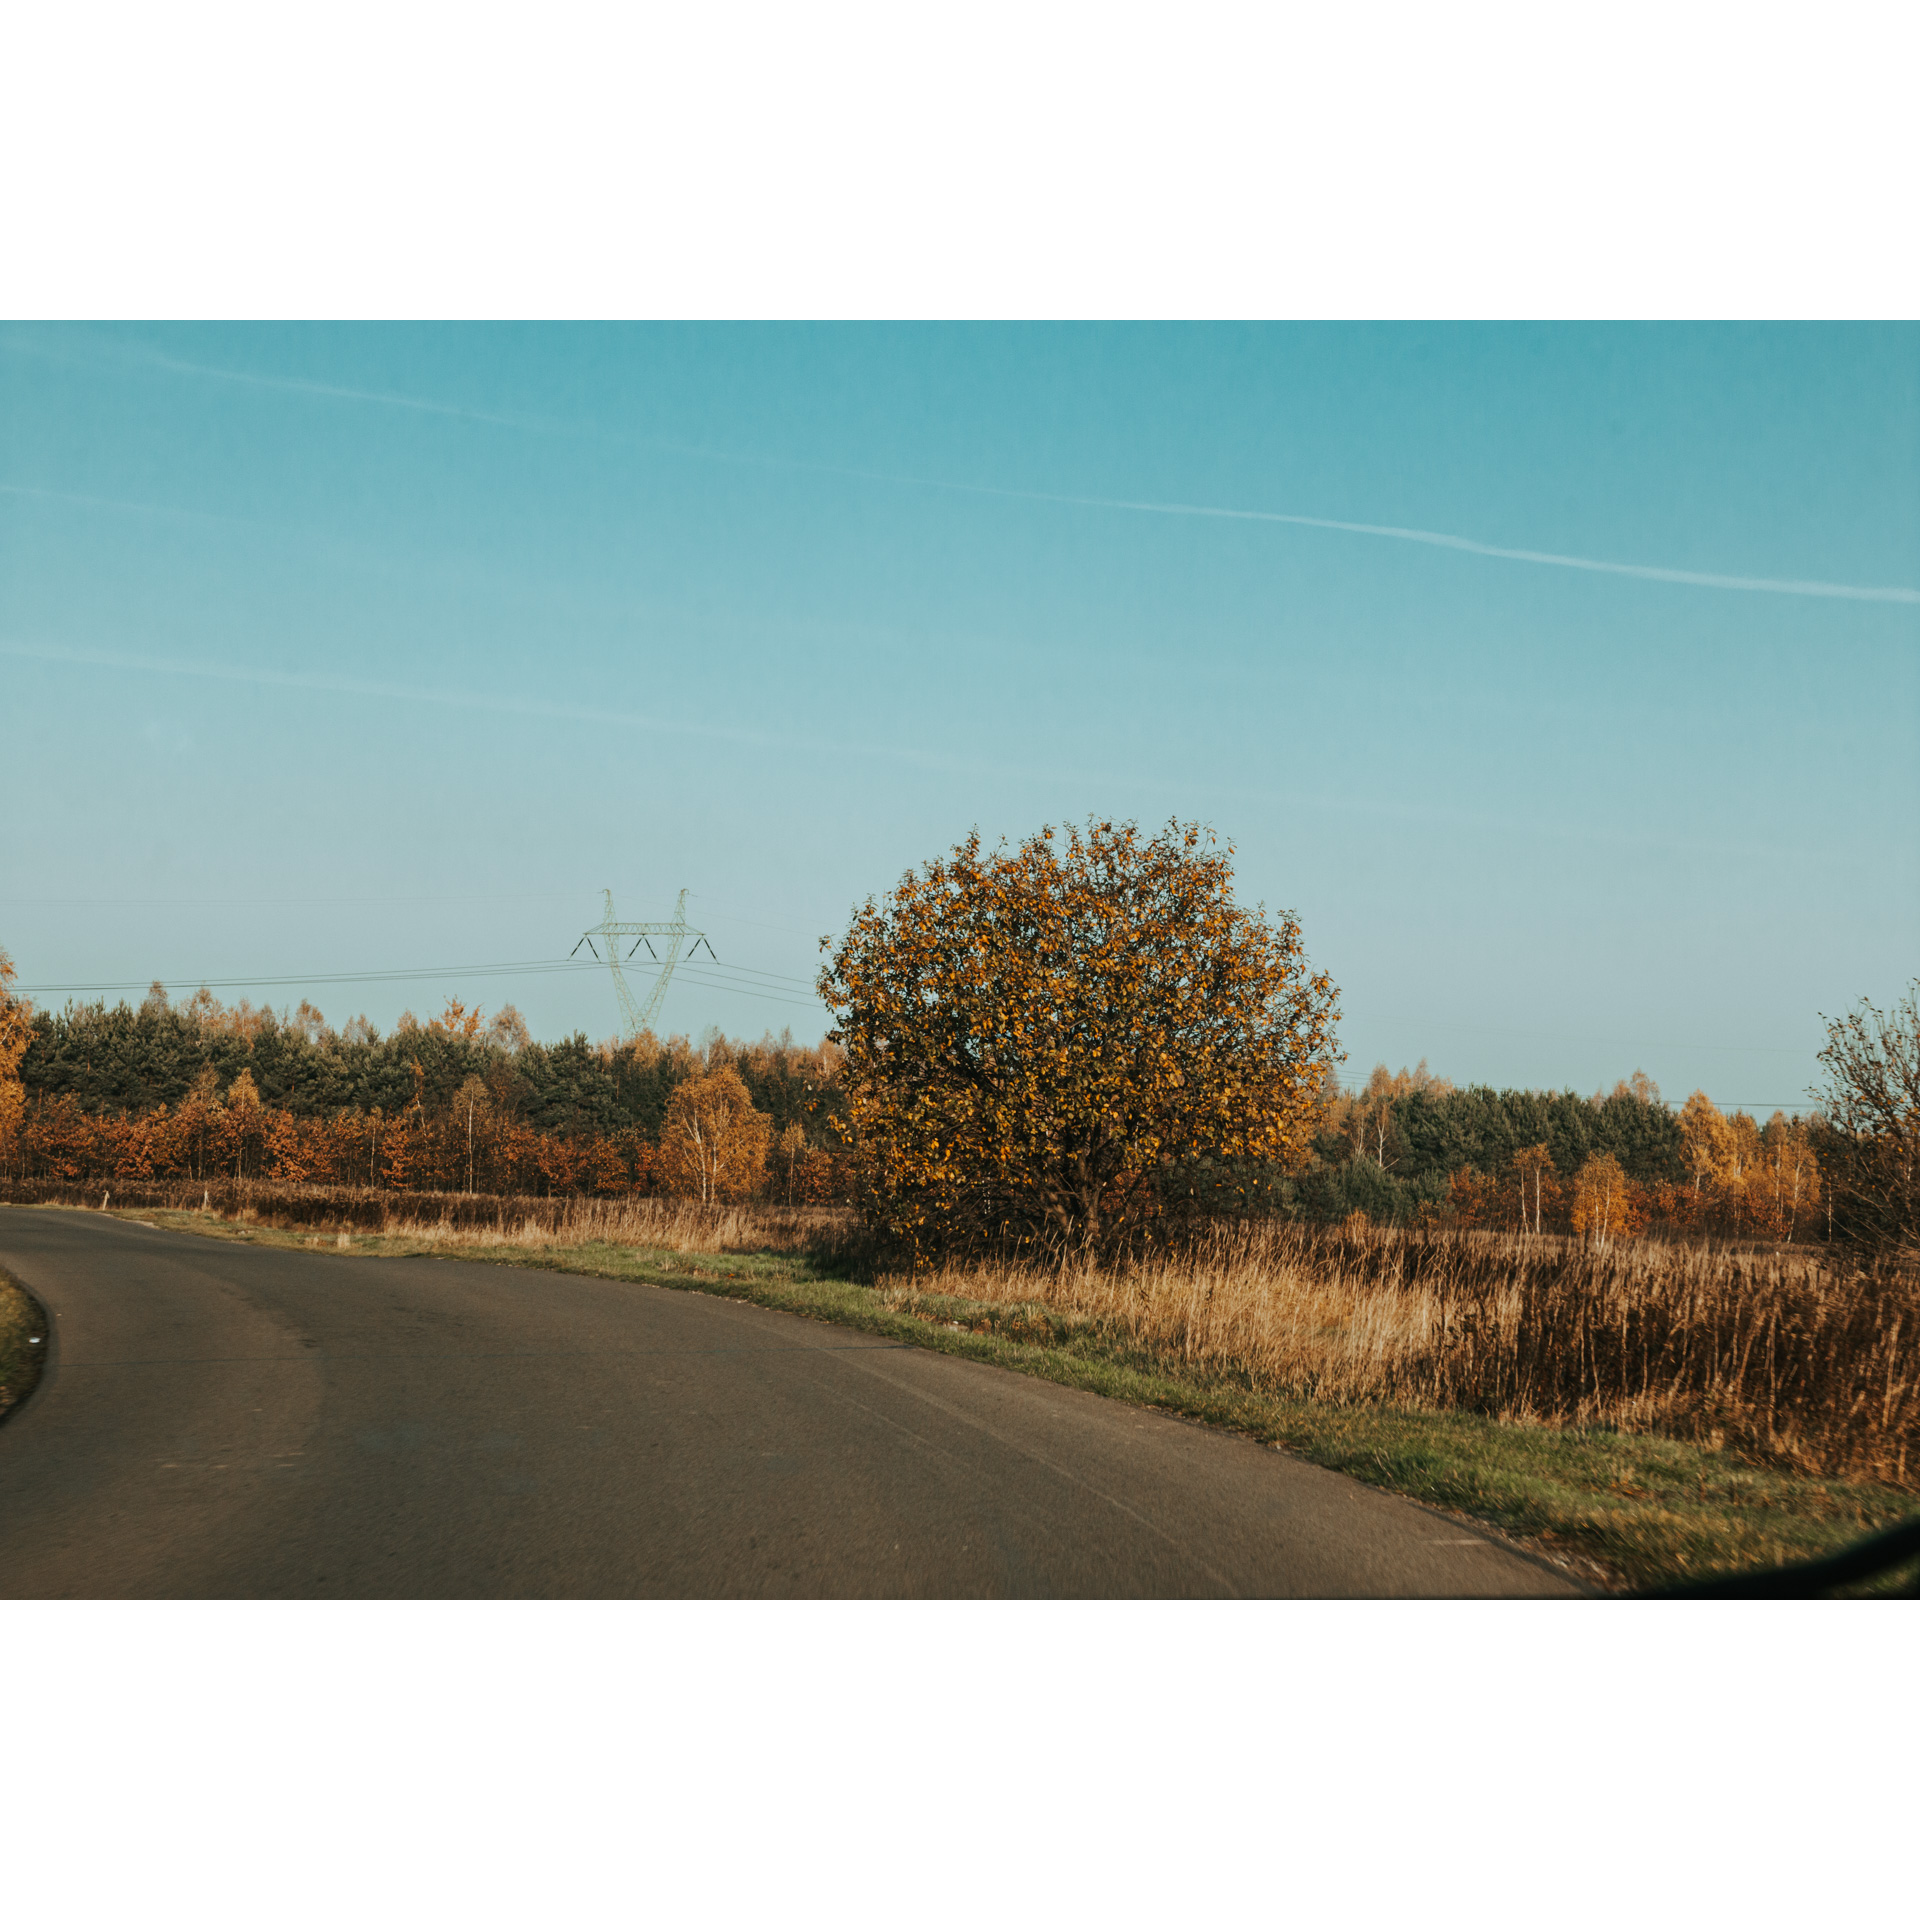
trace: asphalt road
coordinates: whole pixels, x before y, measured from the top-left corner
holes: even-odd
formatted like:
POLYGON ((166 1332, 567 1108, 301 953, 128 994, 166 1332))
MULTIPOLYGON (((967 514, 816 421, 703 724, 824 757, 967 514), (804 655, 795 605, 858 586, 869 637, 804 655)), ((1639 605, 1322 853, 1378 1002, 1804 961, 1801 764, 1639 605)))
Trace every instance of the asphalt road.
POLYGON ((41 1298, 53 1325, 51 1355, 36 1394, 0 1428, 0 1597, 1468 1596, 1572 1594, 1573 1581, 1466 1526, 1242 1439, 973 1363, 733 1302, 592 1278, 448 1261, 359 1258, 207 1240, 84 1212, 0 1207, 0 1263, 41 1298))

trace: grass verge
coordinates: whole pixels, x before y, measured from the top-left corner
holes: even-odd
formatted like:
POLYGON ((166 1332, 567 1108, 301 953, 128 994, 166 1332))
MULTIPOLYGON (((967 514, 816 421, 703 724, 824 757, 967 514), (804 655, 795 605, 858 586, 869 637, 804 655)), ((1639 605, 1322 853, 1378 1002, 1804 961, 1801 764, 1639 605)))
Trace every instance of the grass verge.
MULTIPOLYGON (((405 1234, 313 1233, 231 1222, 211 1213, 142 1212, 154 1225, 222 1238, 375 1257, 438 1257, 591 1275, 737 1299, 997 1366, 1241 1433, 1374 1486, 1477 1520, 1614 1592, 1819 1557, 1914 1515, 1920 1503, 1902 1488, 1782 1472, 1700 1444, 1597 1427, 1551 1426, 1364 1402, 1343 1403, 1258 1392, 1124 1350, 1080 1317, 1025 1303, 987 1302, 900 1285, 858 1285, 833 1276, 799 1253, 686 1253, 593 1242, 562 1247, 451 1247, 405 1234)), ((1911 1575, 1901 1572, 1861 1584, 1860 1593, 1897 1591, 1911 1575)))
POLYGON ((47 1322, 38 1302, 0 1268, 0 1421, 28 1397, 39 1378, 46 1354, 47 1322))

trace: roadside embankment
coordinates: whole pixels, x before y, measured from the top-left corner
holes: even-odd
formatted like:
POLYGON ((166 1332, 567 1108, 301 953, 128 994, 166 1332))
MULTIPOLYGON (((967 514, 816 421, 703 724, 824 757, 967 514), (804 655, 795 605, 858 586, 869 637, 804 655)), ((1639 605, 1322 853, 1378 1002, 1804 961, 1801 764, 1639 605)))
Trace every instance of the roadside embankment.
POLYGON ((0 1268, 0 1421, 27 1398, 40 1378, 47 1350, 48 1325, 38 1301, 0 1268))

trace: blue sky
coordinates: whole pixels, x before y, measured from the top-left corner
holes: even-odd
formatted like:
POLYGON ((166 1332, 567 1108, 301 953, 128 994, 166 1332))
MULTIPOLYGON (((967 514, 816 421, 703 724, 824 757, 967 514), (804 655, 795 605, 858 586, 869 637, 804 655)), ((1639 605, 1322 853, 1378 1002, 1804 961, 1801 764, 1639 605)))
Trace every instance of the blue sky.
POLYGON ((564 957, 611 887, 623 916, 664 916, 682 885, 731 978, 675 979, 665 1025, 817 1036, 816 945, 863 898, 976 826, 991 839, 1086 815, 1202 819, 1235 843, 1242 896, 1300 912, 1310 955, 1341 985, 1350 1070, 1424 1057, 1453 1079, 1591 1089, 1632 1071, 1764 1109, 1806 1098, 1824 1010, 1897 996, 1920 962, 1920 328, 1878 326, 20 326, 0 330, 1 937, 29 984, 454 969, 443 979, 250 988, 278 1004, 309 995, 333 1020, 511 997, 541 1038, 616 1027, 605 976, 461 974, 459 968, 564 957), (1399 537, 1138 506, 1215 508, 1438 533, 1497 548, 1830 591, 1700 584, 1486 555, 1399 537))

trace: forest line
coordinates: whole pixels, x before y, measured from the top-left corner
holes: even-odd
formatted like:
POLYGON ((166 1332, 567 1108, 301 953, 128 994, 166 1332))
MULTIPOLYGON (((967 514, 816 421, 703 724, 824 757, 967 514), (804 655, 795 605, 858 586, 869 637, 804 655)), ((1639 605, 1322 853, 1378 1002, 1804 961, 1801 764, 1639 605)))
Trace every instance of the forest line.
MULTIPOLYGON (((426 1022, 408 1014, 384 1037, 361 1017, 336 1030, 306 1001, 290 1012, 221 1003, 205 989, 176 1006, 157 985, 139 1007, 95 1003, 22 1013, 13 1125, 0 1124, 0 1172, 21 1179, 243 1178, 384 1189, 546 1194, 674 1194, 818 1204, 848 1199, 858 1177, 846 1137, 841 1049, 768 1035, 749 1043, 718 1034, 595 1044, 581 1034, 543 1045, 510 1005, 488 1019, 456 1000, 426 1022)), ((1790 1241, 1824 1237, 1825 1214, 1813 1119, 1724 1114, 1697 1091, 1676 1112, 1642 1074, 1601 1095, 1453 1086, 1421 1066, 1394 1074, 1378 1066, 1364 1091, 1347 1095, 1328 1074, 1310 1147, 1300 1164, 1183 1160, 1163 1169, 1160 1194, 1167 1213, 1438 1223, 1628 1239, 1644 1232, 1790 1241)))

